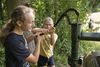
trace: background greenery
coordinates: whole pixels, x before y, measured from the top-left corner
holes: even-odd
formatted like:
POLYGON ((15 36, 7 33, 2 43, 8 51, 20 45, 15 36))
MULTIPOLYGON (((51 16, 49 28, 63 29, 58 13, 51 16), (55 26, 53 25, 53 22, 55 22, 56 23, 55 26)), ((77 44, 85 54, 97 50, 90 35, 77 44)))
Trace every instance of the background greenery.
MULTIPOLYGON (((61 15, 66 9, 70 8, 74 8, 80 13, 79 20, 80 23, 86 23, 87 18, 87 14, 89 14, 93 12, 100 11, 100 0, 0 0, 0 27, 2 27, 6 20, 7 20, 11 17, 9 17, 12 10, 12 8, 13 8, 17 5, 22 3, 29 2, 35 10, 36 12, 36 24, 39 28, 40 27, 42 26, 42 22, 45 17, 49 16, 53 18, 54 22, 56 22, 61 15)), ((56 31, 59 37, 56 44, 54 51, 54 55, 55 59, 56 67, 67 67, 67 59, 68 55, 72 54, 70 53, 71 47, 71 39, 70 34, 71 34, 70 30, 70 26, 65 18, 63 19, 62 19, 56 28, 56 31)), ((79 52, 79 56, 83 56, 91 52, 92 51, 96 50, 100 50, 100 44, 99 42, 85 41, 80 41, 79 52)), ((4 49, 1 45, 0 48, 0 67, 4 67, 4 49)), ((72 18, 74 21, 74 23, 76 19, 74 18, 72 18)), ((76 16, 72 14, 72 17, 74 17, 76 16)))

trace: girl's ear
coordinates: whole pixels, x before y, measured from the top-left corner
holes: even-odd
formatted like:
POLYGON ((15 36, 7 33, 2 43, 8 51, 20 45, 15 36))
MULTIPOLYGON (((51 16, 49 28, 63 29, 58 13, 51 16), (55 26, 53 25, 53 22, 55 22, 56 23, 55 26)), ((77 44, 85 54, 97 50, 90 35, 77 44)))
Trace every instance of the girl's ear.
POLYGON ((19 26, 23 25, 21 24, 22 22, 21 21, 17 21, 16 24, 19 26))

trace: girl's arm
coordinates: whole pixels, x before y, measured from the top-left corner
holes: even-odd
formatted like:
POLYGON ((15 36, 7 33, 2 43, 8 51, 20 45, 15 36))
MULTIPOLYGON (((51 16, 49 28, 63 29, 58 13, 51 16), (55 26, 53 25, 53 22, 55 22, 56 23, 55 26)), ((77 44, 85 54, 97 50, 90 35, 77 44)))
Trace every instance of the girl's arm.
POLYGON ((33 54, 31 54, 25 59, 28 61, 32 63, 37 63, 39 57, 40 51, 40 45, 41 37, 38 35, 36 38, 36 48, 33 54))

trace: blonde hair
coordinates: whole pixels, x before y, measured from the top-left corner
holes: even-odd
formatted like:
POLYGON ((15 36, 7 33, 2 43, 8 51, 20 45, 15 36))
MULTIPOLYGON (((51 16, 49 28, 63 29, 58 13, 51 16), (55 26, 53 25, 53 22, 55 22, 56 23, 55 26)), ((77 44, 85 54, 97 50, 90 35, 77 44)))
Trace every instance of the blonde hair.
POLYGON ((44 20, 44 22, 48 21, 54 23, 53 19, 50 17, 46 17, 44 20))

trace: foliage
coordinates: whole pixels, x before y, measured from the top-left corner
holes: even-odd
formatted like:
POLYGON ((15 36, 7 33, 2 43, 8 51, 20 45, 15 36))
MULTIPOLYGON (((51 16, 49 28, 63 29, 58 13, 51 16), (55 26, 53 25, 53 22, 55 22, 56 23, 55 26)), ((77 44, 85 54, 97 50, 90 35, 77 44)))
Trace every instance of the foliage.
POLYGON ((4 65, 5 60, 5 56, 4 58, 5 55, 4 52, 4 48, 0 46, 0 67, 4 67, 5 63, 4 65))
POLYGON ((99 49, 100 45, 99 46, 100 42, 93 41, 87 42, 89 41, 81 41, 81 43, 79 49, 79 56, 83 56, 87 55, 92 52, 96 51, 100 51, 100 47, 99 49))
MULTIPOLYGON (((48 16, 52 17, 53 18, 55 23, 64 11, 69 8, 75 8, 80 14, 79 19, 79 23, 84 23, 87 18, 87 14, 91 12, 92 12, 93 9, 91 9, 95 6, 89 6, 94 4, 91 3, 93 3, 92 0, 48 0, 50 1, 44 0, 31 0, 31 4, 34 9, 35 9, 36 13, 36 24, 38 27, 42 27, 43 19, 48 16)), ((67 59, 68 55, 72 54, 70 53, 71 47, 71 37, 70 26, 67 21, 66 18, 63 18, 60 22, 56 28, 56 31, 59 37, 56 44, 54 51, 54 55, 57 67, 66 67, 67 63, 67 59)), ((96 45, 97 43, 85 41, 81 41, 79 49, 79 55, 83 55, 90 52, 90 51, 95 50, 99 50, 99 47, 96 45)), ((5 4, 7 0, 5 0, 1 3, 4 5, 3 8, 3 13, 4 17, 3 17, 4 19, 2 20, 6 20, 8 18, 7 15, 7 8, 6 10, 7 6, 5 4)), ((1 61, 4 61, 4 50, 2 47, 0 50, 0 65, 2 67, 3 64, 1 61)), ((72 12, 71 17, 71 21, 76 22, 76 18, 74 18, 75 16, 72 12)), ((0 21, 0 25, 2 26, 3 25, 0 21)), ((100 2, 96 2, 97 5, 100 2)))

